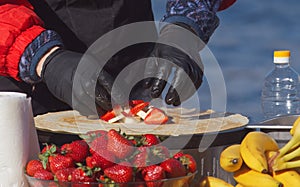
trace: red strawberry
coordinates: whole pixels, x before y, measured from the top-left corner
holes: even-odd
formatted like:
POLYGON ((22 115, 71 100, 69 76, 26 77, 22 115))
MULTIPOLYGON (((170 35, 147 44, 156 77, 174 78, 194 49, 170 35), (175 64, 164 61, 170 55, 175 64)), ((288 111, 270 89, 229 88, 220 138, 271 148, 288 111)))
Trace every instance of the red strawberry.
POLYGON ((144 167, 148 166, 149 160, 148 158, 149 154, 147 150, 149 148, 145 147, 138 147, 138 152, 134 157, 132 162, 134 167, 135 167, 139 170, 143 169, 144 167))
POLYGON ((113 118, 116 117, 114 110, 110 110, 112 111, 109 111, 100 117, 101 120, 108 121, 113 118))
POLYGON ((94 137, 106 136, 107 135, 107 131, 103 130, 96 130, 94 131, 90 131, 86 133, 88 135, 94 137))
POLYGON ((76 169, 72 167, 73 168, 66 168, 59 170, 55 173, 55 176, 57 180, 63 182, 68 182, 66 181, 70 182, 71 180, 71 178, 72 172, 76 169))
POLYGON ((104 174, 109 178, 115 182, 120 183, 127 183, 133 180, 133 169, 130 165, 130 163, 126 162, 122 162, 120 163, 115 165, 111 167, 107 168, 104 170, 104 174))
POLYGON ((106 149, 107 144, 107 140, 108 141, 106 136, 100 136, 96 138, 89 144, 90 148, 90 153, 93 154, 96 152, 100 151, 104 149, 106 149))
POLYGON ((42 154, 46 153, 46 152, 50 154, 52 154, 60 152, 59 146, 58 148, 55 144, 47 145, 49 144, 45 144, 45 145, 42 150, 41 153, 42 154))
POLYGON ((60 150, 55 144, 51 144, 51 145, 46 144, 46 146, 44 147, 39 155, 39 159, 41 160, 43 167, 44 169, 45 167, 48 171, 52 171, 51 170, 49 162, 49 157, 54 156, 58 154, 59 154, 60 150))
POLYGON ((107 150, 113 153, 117 158, 122 159, 126 158, 127 156, 131 155, 134 149, 132 142, 121 135, 120 133, 113 129, 112 129, 108 131, 108 135, 107 150))
POLYGON ((145 102, 142 100, 131 100, 130 102, 129 100, 129 105, 133 107, 138 104, 143 103, 145 102))
POLYGON ((85 134, 80 134, 79 137, 89 143, 89 144, 94 140, 99 137, 106 137, 107 133, 107 131, 103 130, 96 130, 94 131, 89 131, 85 134))
POLYGON ((46 170, 40 170, 36 172, 35 173, 33 176, 35 178, 45 180, 53 180, 54 178, 53 174, 50 172, 46 170))
POLYGON ((137 104, 133 107, 131 108, 129 113, 130 113, 131 116, 134 116, 135 115, 140 111, 149 105, 149 102, 144 102, 137 104))
POLYGON ((115 165, 116 159, 114 155, 110 152, 106 150, 103 150, 93 154, 92 156, 88 156, 86 159, 86 165, 91 168, 94 168, 99 167, 103 170, 114 165, 115 165))
POLYGON ((160 165, 166 172, 167 179, 168 178, 174 178, 184 176, 186 175, 186 170, 185 168, 180 161, 173 158, 170 158, 161 163, 160 165))
MULTIPOLYGON (((166 175, 164 170, 161 166, 157 165, 152 165, 145 167, 142 172, 143 179, 146 181, 148 181, 161 180, 166 178, 166 175)), ((147 182, 147 186, 150 187, 161 187, 163 184, 163 182, 147 182)))
POLYGON ((182 156, 184 155, 184 153, 180 151, 176 153, 173 155, 173 158, 178 159, 182 156))
POLYGON ((83 182, 96 182, 96 176, 94 172, 89 168, 85 166, 81 166, 77 168, 72 172, 71 178, 71 182, 78 182, 78 184, 72 184, 72 187, 90 187, 93 185, 89 184, 83 184, 83 182))
POLYGON ((83 162, 88 155, 89 153, 89 147, 85 140, 76 140, 72 142, 68 144, 68 143, 61 146, 61 154, 71 157, 74 161, 75 162, 83 162))
POLYGON ((157 108, 152 108, 148 115, 145 117, 144 122, 147 124, 153 124, 157 125, 164 124, 168 121, 168 116, 161 110, 157 108))
MULTIPOLYGON (((97 181, 101 183, 97 186, 100 187, 107 187, 108 185, 108 187, 111 185, 108 183, 110 183, 114 182, 103 174, 102 174, 98 177, 97 181)), ((111 186, 115 186, 113 185, 112 185, 111 186)))
POLYGON ((44 170, 46 168, 43 168, 42 162, 39 160, 31 160, 27 163, 26 168, 26 173, 30 176, 34 176, 35 173, 40 170, 44 170))
POLYGON ((160 143, 160 140, 156 135, 152 134, 143 134, 141 140, 143 145, 146 146, 150 146, 155 145, 160 143))
POLYGON ((150 158, 152 163, 160 163, 165 160, 169 158, 170 158, 170 154, 168 148, 164 146, 160 145, 156 145, 151 147, 151 152, 152 156, 150 158))
POLYGON ((179 156, 179 161, 181 161, 181 162, 186 168, 188 172, 194 173, 197 169, 197 164, 195 160, 192 155, 188 154, 183 154, 180 158, 179 156))
POLYGON ((71 157, 63 156, 65 155, 56 154, 58 155, 50 156, 49 159, 50 171, 51 169, 52 173, 56 173, 59 170, 66 168, 71 168, 75 166, 73 159, 71 157))

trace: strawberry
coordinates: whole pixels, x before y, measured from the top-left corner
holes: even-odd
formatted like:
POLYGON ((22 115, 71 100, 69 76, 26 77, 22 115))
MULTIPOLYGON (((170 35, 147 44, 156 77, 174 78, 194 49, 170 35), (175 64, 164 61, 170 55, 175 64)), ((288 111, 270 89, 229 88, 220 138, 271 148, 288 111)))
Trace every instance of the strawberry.
POLYGON ((69 168, 66 168, 59 170, 55 173, 55 178, 58 180, 56 181, 66 182, 70 182, 71 180, 71 178, 72 172, 76 169, 73 167, 69 168))
MULTIPOLYGON (((166 178, 166 175, 164 170, 161 166, 157 165, 152 165, 145 167, 142 171, 142 175, 144 180, 146 181, 150 181, 161 180, 166 178)), ((161 187, 163 184, 163 182, 148 182, 146 183, 148 187, 161 187)))
POLYGON ((46 144, 46 146, 44 147, 39 155, 39 159, 41 160, 43 167, 44 169, 45 167, 48 171, 52 171, 51 170, 49 162, 49 157, 52 156, 59 154, 60 149, 55 144, 51 144, 51 145, 46 144))
POLYGON ((109 111, 100 117, 101 120, 108 121, 113 118, 116 117, 114 110, 110 110, 112 111, 109 111))
POLYGON ((122 162, 120 163, 115 165, 111 167, 107 168, 104 170, 104 174, 109 178, 115 182, 120 183, 127 183, 133 180, 133 169, 130 164, 131 163, 126 162, 122 162))
POLYGON ((97 179, 98 182, 100 182, 100 184, 98 184, 98 187, 104 187, 115 186, 112 184, 111 186, 110 183, 114 182, 112 180, 107 177, 103 174, 101 174, 97 179))
POLYGON ((53 174, 50 172, 46 170, 40 170, 36 172, 35 173, 33 176, 35 178, 45 180, 53 180, 54 178, 53 174))
POLYGON ((95 130, 93 131, 88 131, 86 134, 89 136, 93 137, 106 136, 107 135, 107 131, 103 130, 95 130))
POLYGON ((84 134, 80 134, 79 137, 84 140, 90 145, 90 143, 96 139, 96 138, 101 137, 106 137, 107 133, 107 131, 103 130, 97 130, 93 131, 88 131, 88 132, 84 134))
POLYGON ((136 105, 141 104, 139 103, 144 103, 144 101, 142 100, 131 100, 130 102, 129 100, 129 104, 132 108, 133 107, 136 105))
POLYGON ((174 178, 184 176, 186 175, 186 170, 185 168, 180 161, 173 158, 170 158, 161 163, 160 166, 165 170, 167 178, 174 178))
POLYGON ((56 173, 59 170, 66 168, 70 168, 75 166, 73 159, 70 157, 69 157, 62 155, 59 154, 55 155, 49 157, 49 161, 50 171, 51 169, 52 173, 56 173))
POLYGON ((169 158, 170 158, 170 154, 168 148, 164 146, 160 145, 156 145, 151 147, 151 152, 152 156, 150 158, 152 163, 160 163, 165 160, 169 158))
POLYGON ((107 134, 108 139, 107 146, 107 150, 113 153, 117 158, 122 159, 126 158, 127 156, 131 155, 134 149, 132 142, 121 135, 120 133, 113 129, 112 129, 108 131, 108 136, 107 134))
POLYGON ((148 155, 149 157, 149 154, 147 150, 147 147, 138 147, 137 155, 136 153, 132 161, 134 167, 135 167, 139 170, 140 170, 147 166, 149 162, 148 155))
POLYGON ((147 124, 153 124, 157 125, 164 124, 168 121, 168 116, 161 110, 157 108, 151 108, 153 109, 149 109, 151 110, 145 118, 144 121, 147 124))
POLYGON ((89 153, 89 147, 85 140, 76 140, 70 143, 65 144, 61 146, 61 154, 67 156, 71 157, 74 161, 75 162, 83 162, 88 155, 89 153))
POLYGON ((92 156, 88 156, 86 159, 86 165, 91 168, 93 169, 94 168, 99 167, 103 170, 114 165, 115 165, 116 159, 114 155, 110 152, 106 150, 103 150, 93 154, 92 156))
POLYGON ((178 159, 184 155, 184 153, 180 151, 178 152, 173 155, 173 158, 178 159))
POLYGON ((60 152, 59 146, 58 148, 55 144, 47 145, 49 144, 45 144, 45 145, 42 150, 41 153, 42 154, 47 153, 45 152, 53 154, 56 153, 60 152))
POLYGON ((131 111, 129 112, 131 116, 132 116, 136 115, 139 111, 143 109, 149 105, 149 102, 144 102, 137 104, 129 110, 131 111))
POLYGON ((95 154, 93 153, 100 151, 104 149, 106 149, 107 144, 107 140, 108 141, 106 136, 100 136, 96 138, 89 144, 90 148, 89 149, 91 154, 95 154))
POLYGON ((180 158, 179 156, 179 161, 181 161, 181 162, 186 168, 188 172, 194 173, 197 169, 197 164, 195 160, 192 155, 188 154, 183 154, 180 158))
MULTIPOLYGON (((73 171, 71 175, 71 182, 96 182, 96 176, 94 172, 88 167, 84 166, 80 166, 73 171)), ((78 186, 78 187, 87 186, 92 186, 89 184, 79 184, 75 185, 75 184, 71 186, 73 187, 78 186)))
POLYGON ((155 145, 160 143, 160 140, 156 135, 152 134, 143 134, 141 140, 143 145, 146 146, 150 146, 155 145))
POLYGON ((45 168, 44 168, 41 161, 39 160, 31 160, 27 163, 26 168, 26 173, 30 176, 34 176, 34 175, 37 171, 47 169, 45 168))

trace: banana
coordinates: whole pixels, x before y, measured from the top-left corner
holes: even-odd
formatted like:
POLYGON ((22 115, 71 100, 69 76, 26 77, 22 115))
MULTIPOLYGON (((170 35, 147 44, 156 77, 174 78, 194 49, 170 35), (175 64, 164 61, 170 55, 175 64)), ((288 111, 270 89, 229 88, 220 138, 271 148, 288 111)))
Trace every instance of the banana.
POLYGON ((282 171, 277 171, 273 172, 273 178, 277 180, 282 183, 284 187, 294 187, 299 186, 300 182, 300 175, 294 170, 286 170, 282 171))
POLYGON ((232 145, 223 150, 220 155, 220 165, 225 171, 232 172, 236 171, 242 167, 243 161, 240 152, 240 144, 236 144, 232 145))
POLYGON ((279 158, 277 157, 278 153, 279 152, 269 151, 266 154, 266 156, 268 161, 269 167, 271 171, 270 172, 278 171, 288 169, 294 168, 292 169, 296 170, 300 165, 299 157, 294 157, 296 158, 289 160, 291 161, 285 161, 282 156, 282 158, 279 158))
POLYGON ((235 185, 235 187, 245 187, 243 185, 238 183, 238 184, 235 185))
POLYGON ((206 176, 203 180, 200 181, 199 186, 200 187, 234 187, 234 186, 219 178, 214 177, 210 176, 206 176))
POLYGON ((290 161, 286 162, 281 160, 283 159, 278 158, 280 159, 276 159, 272 167, 273 172, 274 171, 278 171, 288 169, 296 168, 300 167, 300 160, 292 161, 290 161))
POLYGON ((244 138, 241 143, 240 148, 240 152, 244 162, 249 167, 254 170, 259 172, 266 173, 268 172, 268 166, 267 159, 265 155, 265 152, 270 151, 277 151, 279 148, 277 143, 272 137, 267 134, 263 132, 257 131, 252 131, 254 132, 249 132, 244 138))
POLYGON ((290 134, 293 136, 295 132, 295 130, 300 123, 300 117, 298 117, 294 122, 292 127, 290 131, 290 134))
POLYGON ((256 186, 263 187, 283 187, 283 184, 280 182, 274 179, 271 175, 259 172, 252 169, 251 169, 245 165, 243 165, 240 170, 236 171, 233 176, 237 183, 241 184, 242 186, 249 187, 258 187, 256 186))
POLYGON ((294 123, 292 129, 290 131, 293 136, 292 137, 279 151, 279 153, 278 157, 281 157, 290 151, 292 151, 292 149, 296 149, 294 148, 300 145, 300 124, 299 126, 300 120, 300 116, 294 123))
POLYGON ((300 156, 300 147, 297 147, 296 149, 290 152, 289 152, 281 157, 282 160, 285 161, 289 161, 294 159, 300 156))

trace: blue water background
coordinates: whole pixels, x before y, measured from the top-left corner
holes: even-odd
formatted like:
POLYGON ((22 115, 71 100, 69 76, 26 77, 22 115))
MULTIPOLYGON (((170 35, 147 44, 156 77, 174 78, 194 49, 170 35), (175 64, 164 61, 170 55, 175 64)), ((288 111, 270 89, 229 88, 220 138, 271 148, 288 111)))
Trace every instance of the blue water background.
MULTIPOLYGON (((251 123, 256 123, 264 120, 261 109, 260 100, 261 89, 263 80, 266 74, 271 71, 273 67, 272 60, 273 51, 279 49, 286 49, 291 50, 291 64, 296 71, 300 72, 300 0, 238 0, 233 6, 226 10, 217 13, 220 20, 220 25, 211 38, 209 42, 208 46, 220 65, 225 80, 227 96, 227 104, 226 109, 228 112, 241 113, 249 117, 251 123)), ((198 93, 202 110, 211 108, 209 86, 205 80, 198 93)), ((156 20, 159 20, 165 11, 165 0, 152 0, 156 20)))

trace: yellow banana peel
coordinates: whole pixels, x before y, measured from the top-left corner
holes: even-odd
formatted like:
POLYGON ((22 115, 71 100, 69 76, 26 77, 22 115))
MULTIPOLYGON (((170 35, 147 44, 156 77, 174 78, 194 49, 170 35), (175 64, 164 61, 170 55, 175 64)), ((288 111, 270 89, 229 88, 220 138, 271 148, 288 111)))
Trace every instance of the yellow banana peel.
POLYGON ((249 132, 242 141, 240 147, 240 152, 243 160, 249 168, 262 173, 267 173, 268 171, 268 162, 265 153, 268 151, 278 151, 279 148, 277 142, 269 135, 263 132, 257 131, 252 131, 254 132, 249 132))
POLYGON ((241 168, 242 164, 243 164, 243 160, 240 153, 240 144, 236 144, 229 146, 222 151, 220 155, 220 165, 225 171, 232 172, 236 171, 241 168))
POLYGON ((204 176, 204 179, 200 181, 199 186, 200 187, 234 187, 234 186, 228 183, 222 179, 210 176, 206 176, 205 178, 204 176))
POLYGON ((294 122, 292 127, 290 131, 290 134, 293 136, 295 132, 295 130, 298 126, 300 123, 300 117, 298 117, 294 122))
POLYGON ((290 131, 293 136, 292 137, 279 151, 279 155, 278 156, 279 158, 283 156, 289 152, 290 151, 294 152, 293 151, 293 149, 297 150, 296 147, 300 145, 300 124, 299 126, 300 120, 300 116, 294 123, 292 129, 290 131))
POLYGON ((282 183, 284 187, 293 187, 300 186, 300 175, 294 170, 285 170, 283 171, 277 171, 273 172, 273 178, 277 180, 282 183))
POLYGON ((236 171, 233 176, 237 183, 241 184, 242 186, 249 187, 283 187, 283 184, 280 182, 274 179, 271 175, 259 172, 252 169, 251 169, 245 165, 243 165, 240 170, 236 171))

